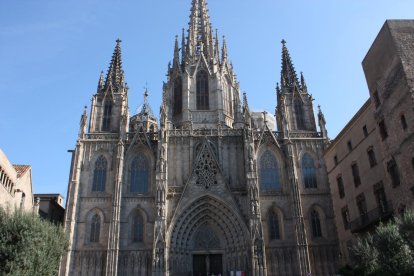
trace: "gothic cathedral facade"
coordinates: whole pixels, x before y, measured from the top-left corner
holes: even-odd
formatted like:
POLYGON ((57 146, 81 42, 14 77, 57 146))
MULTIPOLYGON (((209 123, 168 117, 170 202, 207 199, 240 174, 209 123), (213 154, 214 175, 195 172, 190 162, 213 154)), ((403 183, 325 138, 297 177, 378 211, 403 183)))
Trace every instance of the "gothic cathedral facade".
POLYGON ((276 90, 276 119, 278 132, 268 127, 267 122, 271 115, 263 113, 263 127, 257 127, 250 111, 246 95, 241 98, 239 84, 228 58, 226 42, 219 43, 217 32, 213 33, 205 0, 193 0, 188 33, 183 35, 181 45, 176 37, 173 60, 168 69, 158 122, 148 103, 146 92, 143 106, 131 117, 128 107, 128 91, 122 67, 120 43, 118 39, 106 77, 101 74, 96 94, 93 96, 89 119, 86 110, 81 118, 79 137, 72 157, 65 223, 72 244, 68 253, 61 261, 60 275, 234 275, 242 270, 245 275, 334 275, 338 261, 338 245, 326 168, 323 159, 323 152, 328 142, 324 116, 320 110, 317 117, 320 131, 317 130, 312 100, 302 75, 298 78, 284 41, 282 41, 282 62, 281 81, 276 90))

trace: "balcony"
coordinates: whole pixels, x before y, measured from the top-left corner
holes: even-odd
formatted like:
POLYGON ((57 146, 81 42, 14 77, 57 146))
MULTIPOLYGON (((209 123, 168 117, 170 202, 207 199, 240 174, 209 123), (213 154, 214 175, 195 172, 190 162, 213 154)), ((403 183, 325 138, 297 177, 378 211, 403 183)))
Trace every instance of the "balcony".
POLYGON ((352 233, 356 233, 361 232, 367 228, 381 221, 388 219, 393 213, 392 203, 391 201, 387 201, 384 205, 371 210, 368 212, 360 216, 356 219, 350 222, 349 226, 352 233))

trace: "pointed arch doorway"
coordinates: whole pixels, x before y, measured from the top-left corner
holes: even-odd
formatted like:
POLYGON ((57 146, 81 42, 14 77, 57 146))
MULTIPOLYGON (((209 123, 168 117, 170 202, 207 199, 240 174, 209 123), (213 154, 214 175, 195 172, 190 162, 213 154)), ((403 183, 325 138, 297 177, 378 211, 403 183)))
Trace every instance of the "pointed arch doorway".
POLYGON ((220 240, 211 226, 206 222, 199 227, 196 233, 193 238, 193 249, 192 253, 193 263, 193 276, 223 275, 224 268, 223 267, 223 252, 220 240))

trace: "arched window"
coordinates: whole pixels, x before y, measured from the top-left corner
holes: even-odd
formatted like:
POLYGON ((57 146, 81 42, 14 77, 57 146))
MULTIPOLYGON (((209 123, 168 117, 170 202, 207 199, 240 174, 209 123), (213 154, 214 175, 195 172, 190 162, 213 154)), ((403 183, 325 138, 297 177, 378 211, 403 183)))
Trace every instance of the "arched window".
POLYGON ((303 110, 302 101, 299 99, 295 99, 294 103, 294 107, 295 115, 296 119, 297 129, 301 130, 305 130, 304 114, 303 110))
POLYGON ((197 73, 196 80, 196 104, 197 110, 208 110, 209 108, 209 94, 208 77, 207 73, 205 71, 201 71, 197 73))
POLYGON ((144 193, 148 192, 149 174, 149 164, 147 159, 144 154, 140 154, 136 157, 135 157, 131 164, 130 171, 130 192, 139 193, 144 193))
POLYGON ((223 82, 223 94, 224 108, 224 112, 227 114, 231 115, 233 111, 232 107, 232 103, 231 86, 230 84, 227 80, 223 82))
POLYGON ((280 189, 279 169, 278 166, 277 161, 274 155, 268 150, 266 150, 260 159, 260 172, 259 170, 260 178, 260 186, 262 191, 275 191, 280 189))
POLYGON ((269 226, 269 236, 270 240, 279 239, 280 239, 279 224, 278 218, 277 214, 273 211, 272 210, 269 214, 269 226))
POLYGON ((104 156, 100 155, 102 156, 99 156, 95 163, 94 173, 93 180, 92 191, 101 192, 105 191, 106 176, 107 168, 107 162, 104 156))
POLYGON ((322 237, 321 225, 319 213, 315 210, 314 209, 311 213, 311 221, 313 237, 322 237))
POLYGON ((135 242, 142 242, 143 240, 143 231, 144 227, 143 220, 142 216, 140 214, 136 213, 132 218, 132 241, 135 242))
POLYGON ((174 81, 174 85, 173 104, 173 114, 176 115, 181 113, 182 109, 182 82, 180 77, 179 77, 174 81))
POLYGON ((304 184, 305 188, 317 188, 316 174, 315 170, 314 161, 312 157, 309 154, 305 153, 302 159, 302 172, 304 184))
POLYGON ((90 242, 93 243, 97 243, 99 242, 100 234, 100 230, 101 220, 99 215, 98 214, 94 214, 91 220, 90 231, 90 242))
POLYGON ((110 129, 110 123, 112 112, 112 103, 110 100, 106 100, 104 104, 104 109, 102 123, 102 131, 109 131, 110 129))

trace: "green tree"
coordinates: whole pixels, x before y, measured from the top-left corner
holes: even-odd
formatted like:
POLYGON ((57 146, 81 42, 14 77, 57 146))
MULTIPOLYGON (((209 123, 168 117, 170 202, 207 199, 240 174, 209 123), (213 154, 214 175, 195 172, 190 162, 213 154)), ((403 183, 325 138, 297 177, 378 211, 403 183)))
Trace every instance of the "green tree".
POLYGON ((407 211, 401 218, 397 218, 393 221, 386 224, 380 224, 373 233, 369 233, 362 237, 358 237, 351 251, 353 255, 355 265, 344 275, 379 275, 384 276, 393 275, 414 275, 414 211, 407 211))
POLYGON ((24 276, 28 275, 32 276, 37 275, 57 275, 60 259, 63 253, 65 253, 68 247, 68 238, 61 227, 39 218, 37 215, 19 210, 11 212, 0 207, 0 275, 15 275, 24 276))

